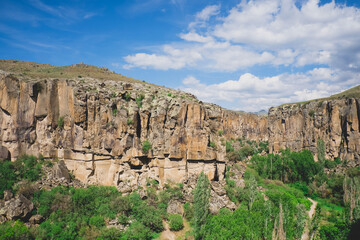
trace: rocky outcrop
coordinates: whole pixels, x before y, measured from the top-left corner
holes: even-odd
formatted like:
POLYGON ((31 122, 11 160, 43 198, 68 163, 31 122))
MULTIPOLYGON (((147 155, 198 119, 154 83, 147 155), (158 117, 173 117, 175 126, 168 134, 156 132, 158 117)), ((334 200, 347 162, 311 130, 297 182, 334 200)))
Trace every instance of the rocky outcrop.
MULTIPOLYGON (((225 139, 244 137, 251 140, 267 140, 267 120, 252 114, 243 114, 223 109, 218 106, 199 102, 194 96, 178 91, 143 83, 129 83, 113 80, 103 81, 91 78, 73 79, 44 79, 32 80, 20 79, 8 74, 2 74, 0 78, 0 145, 14 159, 24 153, 36 155, 40 154, 46 158, 57 158, 64 161, 68 169, 79 179, 85 183, 109 185, 115 185, 124 192, 130 191, 139 185, 146 185, 148 179, 153 179, 162 184, 166 182, 184 182, 192 175, 196 175, 203 171, 213 180, 220 180, 224 178, 226 162, 225 139), (150 143, 151 147, 143 148, 144 143, 150 143)), ((56 173, 63 174, 60 167, 56 173)))
POLYGON ((7 201, 5 201, 4 205, 0 210, 0 217, 4 219, 11 220, 15 220, 19 219, 26 220, 30 217, 31 213, 31 212, 34 208, 34 206, 32 202, 24 196, 21 194, 15 198, 10 199, 7 201))
POLYGON ((360 147, 360 99, 352 98, 347 99, 337 99, 324 101, 320 100, 302 104, 292 104, 270 109, 268 118, 270 151, 277 152, 281 149, 288 148, 297 151, 304 149, 308 149, 312 151, 317 158, 317 146, 319 138, 325 142, 325 154, 327 159, 333 159, 337 157, 348 160, 349 165, 359 165, 360 147))

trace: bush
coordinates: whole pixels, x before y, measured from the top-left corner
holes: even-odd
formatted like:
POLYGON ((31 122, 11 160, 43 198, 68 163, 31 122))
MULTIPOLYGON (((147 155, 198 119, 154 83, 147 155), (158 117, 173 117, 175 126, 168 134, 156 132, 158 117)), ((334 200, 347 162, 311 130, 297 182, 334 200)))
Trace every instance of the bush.
POLYGON ((152 147, 151 143, 147 140, 145 140, 142 144, 142 149, 143 153, 147 154, 149 151, 150 149, 151 151, 152 147))
POLYGON ((65 128, 64 127, 64 117, 61 116, 61 118, 60 116, 57 122, 57 126, 61 129, 65 128))
POLYGON ((127 125, 131 125, 135 122, 133 120, 129 118, 127 121, 127 125))
POLYGON ((170 226, 170 230, 177 231, 181 230, 181 228, 182 230, 184 226, 183 224, 183 220, 181 216, 177 214, 173 214, 169 216, 170 226))
POLYGON ((10 190, 16 181, 17 176, 16 176, 14 167, 11 161, 0 161, 0 199, 4 198, 3 197, 3 194, 5 190, 10 190))
POLYGON ((131 98, 131 97, 130 93, 127 92, 124 97, 127 102, 129 102, 131 98))
POLYGON ((312 117, 314 117, 315 113, 315 111, 314 110, 310 110, 309 112, 309 116, 312 117))
POLYGON ((99 228, 100 227, 105 226, 105 222, 103 217, 99 216, 92 216, 89 220, 89 224, 95 226, 99 228))
POLYGON ((142 94, 141 94, 136 98, 136 102, 139 108, 143 107, 142 106, 142 100, 146 97, 142 94))
POLYGON ((215 149, 216 147, 215 141, 214 143, 212 140, 209 144, 210 147, 215 149))
POLYGON ((222 130, 218 130, 218 135, 221 136, 223 135, 224 131, 222 130))
POLYGON ((233 147, 231 142, 227 141, 226 142, 226 152, 228 153, 229 152, 233 152, 234 151, 234 147, 233 147))
POLYGON ((103 240, 116 240, 120 239, 122 235, 122 231, 114 227, 109 227, 111 228, 104 228, 104 229, 101 233, 101 235, 96 239, 103 240))
POLYGON ((149 240, 153 239, 153 235, 150 229, 141 223, 137 221, 135 221, 131 223, 129 227, 126 231, 124 235, 124 239, 139 240, 149 240))
POLYGON ((15 223, 11 221, 8 221, 1 225, 0 226, 0 240, 14 240, 33 239, 29 230, 25 225, 24 223, 23 223, 19 220, 18 219, 15 223))
POLYGON ((194 215, 194 210, 192 205, 189 204, 191 203, 186 202, 184 205, 184 217, 189 221, 191 221, 194 215))

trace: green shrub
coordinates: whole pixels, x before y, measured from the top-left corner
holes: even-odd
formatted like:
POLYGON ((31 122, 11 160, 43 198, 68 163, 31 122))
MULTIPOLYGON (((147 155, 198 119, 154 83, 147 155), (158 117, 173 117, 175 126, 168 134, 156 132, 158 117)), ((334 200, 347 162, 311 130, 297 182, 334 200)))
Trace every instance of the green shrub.
POLYGON ((189 204, 191 203, 186 202, 184 205, 184 217, 189 221, 191 221, 194 215, 194 210, 192 205, 189 204))
POLYGON ((24 223, 23 223, 19 220, 15 221, 17 222, 8 221, 0 225, 0 240, 17 240, 30 239, 34 238, 31 236, 30 230, 26 227, 24 223))
POLYGON ((326 159, 324 163, 325 168, 332 169, 336 167, 337 165, 338 164, 334 161, 331 161, 326 159))
POLYGON ((142 100, 146 97, 142 94, 141 94, 136 98, 136 102, 139 108, 143 107, 142 106, 142 100))
POLYGON ((116 240, 121 239, 122 235, 122 231, 121 230, 114 227, 109 227, 111 228, 103 228, 103 229, 100 236, 96 239, 103 240, 116 240))
POLYGON ((130 117, 127 121, 128 126, 129 125, 132 125, 134 123, 133 119, 130 119, 130 117))
POLYGON ((309 116, 312 117, 314 117, 315 113, 315 111, 314 110, 310 110, 309 112, 309 116))
POLYGON ((151 151, 152 147, 151 143, 147 140, 145 140, 142 144, 142 149, 143 153, 147 154, 149 151, 150 149, 151 151))
POLYGON ((130 224, 129 228, 125 231, 124 235, 124 239, 139 240, 149 240, 153 239, 154 235, 153 234, 149 228, 145 226, 141 223, 137 221, 135 221, 130 224))
POLYGON ((131 94, 127 92, 124 97, 127 102, 129 102, 131 98, 131 94))
POLYGON ((233 147, 231 142, 227 141, 226 142, 226 150, 227 154, 229 152, 234 152, 234 147, 233 147))
POLYGON ((215 141, 214 143, 212 140, 209 144, 210 147, 215 149, 216 147, 215 141))
POLYGON ((64 127, 64 117, 61 116, 61 118, 60 116, 57 122, 57 126, 61 129, 65 128, 64 127))
POLYGON ((168 93, 168 96, 171 97, 172 95, 172 93, 168 93))
POLYGON ((9 190, 12 189, 13 184, 16 182, 17 176, 15 172, 15 169, 11 161, 0 161, 0 199, 4 198, 3 197, 3 194, 5 190, 9 190))
POLYGON ((115 107, 112 111, 114 117, 115 116, 116 117, 118 111, 115 107))
POLYGON ((170 230, 177 231, 181 230, 181 228, 182 230, 184 226, 183 224, 183 220, 181 216, 177 214, 173 214, 169 216, 169 222, 170 220, 169 226, 170 224, 170 230))
POLYGON ((224 131, 222 130, 218 130, 218 135, 221 136, 223 135, 224 131))
POLYGON ((89 220, 89 224, 99 228, 100 227, 101 227, 105 226, 105 222, 103 217, 99 216, 92 216, 89 220))

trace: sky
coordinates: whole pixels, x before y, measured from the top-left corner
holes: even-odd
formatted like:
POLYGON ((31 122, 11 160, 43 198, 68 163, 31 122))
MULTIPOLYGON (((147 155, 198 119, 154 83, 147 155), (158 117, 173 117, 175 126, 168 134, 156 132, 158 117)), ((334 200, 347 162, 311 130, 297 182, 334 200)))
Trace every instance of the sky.
POLYGON ((16 0, 0 0, 0 59, 24 60, 63 66, 82 62, 97 66, 103 66, 124 75, 152 83, 193 93, 202 101, 214 103, 229 109, 255 112, 285 103, 303 101, 311 99, 325 97, 360 84, 360 0, 225 0, 121 0, 117 1, 75 0, 16 0))

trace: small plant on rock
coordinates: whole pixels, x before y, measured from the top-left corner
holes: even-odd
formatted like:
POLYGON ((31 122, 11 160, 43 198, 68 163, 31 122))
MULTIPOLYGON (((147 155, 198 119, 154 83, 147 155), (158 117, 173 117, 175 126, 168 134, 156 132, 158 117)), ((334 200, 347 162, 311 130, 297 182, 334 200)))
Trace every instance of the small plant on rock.
POLYGON ((152 147, 150 142, 147 140, 145 140, 142 144, 142 149, 143 153, 147 154, 152 147))
POLYGON ((59 117, 57 124, 60 129, 63 129, 64 127, 64 117, 59 117))

